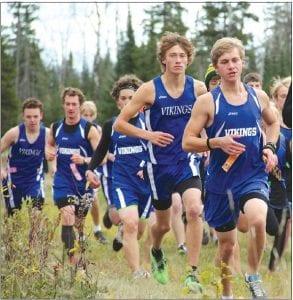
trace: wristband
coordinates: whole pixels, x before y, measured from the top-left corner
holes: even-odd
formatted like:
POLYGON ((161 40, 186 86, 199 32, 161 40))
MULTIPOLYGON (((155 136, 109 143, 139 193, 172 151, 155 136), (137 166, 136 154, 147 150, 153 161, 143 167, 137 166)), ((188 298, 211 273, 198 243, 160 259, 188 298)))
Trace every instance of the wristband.
POLYGON ((275 154, 277 149, 276 150, 276 145, 274 143, 270 142, 267 142, 269 143, 265 143, 267 144, 263 146, 263 149, 270 149, 273 153, 274 154, 275 154))
POLYGON ((210 145, 210 138, 208 138, 206 142, 207 144, 208 149, 211 150, 212 150, 211 146, 210 145))

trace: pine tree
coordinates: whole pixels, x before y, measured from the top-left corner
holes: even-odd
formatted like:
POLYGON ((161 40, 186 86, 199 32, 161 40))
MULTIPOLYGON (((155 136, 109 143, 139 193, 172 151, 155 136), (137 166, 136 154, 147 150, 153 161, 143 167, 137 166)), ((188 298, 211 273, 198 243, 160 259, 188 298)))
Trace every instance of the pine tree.
POLYGON ((12 127, 16 125, 18 121, 18 116, 20 109, 20 101, 16 98, 15 79, 15 71, 13 58, 12 51, 12 46, 9 42, 9 36, 4 33, 6 27, 1 27, 1 130, 2 134, 12 127))
POLYGON ((271 4, 266 11, 268 25, 266 30, 267 34, 264 38, 264 46, 265 52, 263 78, 263 83, 264 89, 268 92, 270 83, 274 77, 285 77, 291 75, 292 67, 292 3, 279 3, 277 4, 271 4))
MULTIPOLYGON (((197 19, 195 25, 195 37, 193 41, 195 46, 197 55, 194 64, 194 68, 197 72, 197 77, 202 80, 203 80, 206 69, 210 62, 210 58, 209 55, 213 45, 217 40, 223 37, 235 37, 241 40, 245 47, 246 46, 252 41, 252 35, 244 33, 244 23, 253 20, 258 22, 258 17, 255 15, 248 12, 250 4, 246 2, 232 3, 220 2, 218 3, 207 3, 202 7, 204 14, 197 19)), ((251 64, 253 63, 255 57, 247 55, 252 55, 253 52, 249 52, 249 48, 246 47, 246 53, 251 64)))
POLYGON ((35 15, 39 8, 37 5, 18 2, 9 4, 10 11, 12 12, 14 19, 12 26, 13 36, 12 40, 14 45, 13 49, 14 49, 13 53, 15 64, 15 80, 17 97, 23 100, 28 97, 34 96, 39 98, 38 87, 40 79, 39 75, 43 74, 44 68, 41 58, 41 50, 38 45, 39 43, 36 37, 32 24, 37 18, 35 15))
POLYGON ((135 66, 136 62, 135 59, 135 55, 137 48, 135 43, 134 32, 132 25, 132 19, 131 14, 129 9, 128 8, 127 27, 126 36, 124 40, 123 35, 117 51, 117 57, 116 72, 117 78, 126 74, 130 74, 135 72, 135 66))

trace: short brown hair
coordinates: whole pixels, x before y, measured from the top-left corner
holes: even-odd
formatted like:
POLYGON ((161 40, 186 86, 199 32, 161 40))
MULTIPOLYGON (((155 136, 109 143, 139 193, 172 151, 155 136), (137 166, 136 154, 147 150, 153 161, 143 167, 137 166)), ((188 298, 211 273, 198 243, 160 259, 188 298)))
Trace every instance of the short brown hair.
POLYGON ((252 72, 247 74, 244 77, 243 82, 246 84, 250 82, 258 82, 262 83, 262 79, 260 74, 252 72))
POLYGON ((81 90, 77 88, 69 87, 65 87, 61 94, 62 103, 64 103, 65 100, 65 96, 78 96, 80 105, 82 105, 85 100, 85 96, 81 90))
POLYGON ((141 80, 136 76, 132 74, 128 74, 130 75, 125 75, 119 78, 114 84, 112 90, 111 95, 115 101, 117 101, 119 97, 120 91, 124 89, 133 89, 135 92, 143 82, 142 80, 141 80))
POLYGON ((182 36, 177 33, 169 32, 165 32, 161 38, 160 43, 157 49, 157 58, 161 65, 161 69, 164 73, 165 72, 166 66, 161 62, 165 59, 166 53, 167 51, 174 46, 179 45, 186 53, 188 60, 188 66, 192 63, 194 58, 195 52, 194 46, 192 44, 186 37, 182 36))
POLYGON ((22 111, 23 113, 25 109, 38 108, 40 109, 40 112, 43 112, 43 103, 39 100, 36 98, 31 97, 33 98, 28 98, 23 101, 22 106, 22 111))
POLYGON ((244 47, 242 43, 239 39, 231 37, 225 37, 216 41, 212 48, 210 55, 212 63, 216 67, 219 57, 221 57, 224 53, 229 52, 235 48, 237 48, 239 52, 240 56, 240 58, 244 60, 245 56, 245 51, 244 47))

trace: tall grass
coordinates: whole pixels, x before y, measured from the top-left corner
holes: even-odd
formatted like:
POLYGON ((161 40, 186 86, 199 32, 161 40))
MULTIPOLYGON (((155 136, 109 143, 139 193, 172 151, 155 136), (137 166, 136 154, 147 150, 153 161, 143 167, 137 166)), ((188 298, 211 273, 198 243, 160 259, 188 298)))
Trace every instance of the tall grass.
MULTIPOLYGON (((32 299, 141 299, 195 299, 195 295, 186 293, 182 286, 186 267, 186 257, 178 254, 175 240, 172 233, 168 233, 164 239, 163 248, 167 257, 170 280, 167 285, 160 285, 153 278, 137 280, 133 279, 122 250, 118 252, 112 251, 112 242, 118 228, 114 226, 109 230, 104 231, 110 243, 103 245, 94 239, 92 228, 92 222, 90 214, 86 218, 85 227, 86 241, 83 246, 85 250, 82 254, 83 263, 80 268, 73 268, 67 262, 61 241, 61 237, 58 210, 53 204, 51 193, 51 179, 47 177, 47 193, 46 204, 38 221, 37 232, 34 238, 30 235, 29 216, 32 212, 30 206, 24 206, 21 212, 8 219, 4 217, 3 200, 1 211, 1 290, 0 295, 1 299, 17 299, 21 298, 32 299)), ((267 267, 273 238, 268 237, 263 260, 260 270, 264 286, 270 299, 291 299, 292 288, 291 265, 291 242, 277 271, 273 273, 269 272, 267 267)), ((198 270, 205 290, 202 299, 216 299, 221 289, 219 271, 214 266, 215 244, 211 242, 202 248, 198 270)), ((243 280, 243 274, 234 276, 234 297, 240 299, 249 299, 250 295, 243 280)), ((241 266, 244 274, 246 270, 246 254, 247 235, 239 233, 239 239, 241 250, 241 266)), ((99 193, 102 217, 105 207, 105 202, 101 193, 99 193)), ((145 235, 140 242, 141 250, 145 239, 145 235)), ((145 262, 145 267, 150 271, 150 265, 145 262)), ((140 256, 143 257, 143 250, 140 256)))

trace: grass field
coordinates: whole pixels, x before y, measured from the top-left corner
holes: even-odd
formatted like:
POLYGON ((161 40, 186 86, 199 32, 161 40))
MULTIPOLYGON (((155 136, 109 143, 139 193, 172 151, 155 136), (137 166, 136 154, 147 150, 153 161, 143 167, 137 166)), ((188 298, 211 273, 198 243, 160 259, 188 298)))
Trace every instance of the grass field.
MULTIPOLYGON (((28 245, 29 222, 28 217, 28 208, 24 208, 19 216, 8 220, 3 217, 4 213, 3 200, 1 204, 1 299, 21 298, 42 299, 177 299, 199 299, 193 294, 186 294, 182 284, 186 268, 185 257, 178 254, 175 240, 171 232, 166 235, 163 246, 168 262, 170 281, 165 285, 158 284, 153 278, 133 281, 131 273, 123 254, 123 250, 115 253, 112 249, 112 241, 116 233, 116 226, 104 231, 109 241, 108 245, 103 245, 96 241, 92 232, 92 222, 90 214, 86 219, 85 231, 87 236, 85 244, 85 252, 81 254, 84 261, 84 269, 76 270, 67 264, 63 254, 60 233, 60 225, 56 226, 58 210, 53 204, 51 196, 51 178, 48 178, 46 203, 43 213, 47 218, 43 217, 42 221, 39 225, 39 229, 42 235, 40 241, 36 241, 34 247, 28 245)), ((291 253, 291 240, 282 262, 276 272, 270 273, 267 268, 270 251, 272 243, 272 238, 268 237, 266 249, 260 271, 264 286, 270 299, 291 299, 292 294, 291 253)), ((220 281, 219 271, 214 268, 214 255, 217 247, 212 243, 202 247, 199 268, 200 279, 204 287, 204 294, 201 299, 217 299, 217 287, 220 281)), ((243 276, 246 264, 246 248, 247 238, 245 234, 239 234, 239 239, 241 250, 241 265, 243 274, 234 277, 234 296, 238 299, 249 299, 250 295, 244 283, 243 276)), ((100 203, 104 214, 105 202, 100 191, 100 203)), ((141 250, 146 236, 144 235, 141 242, 141 250)), ((145 266, 150 270, 150 265, 145 266)))

